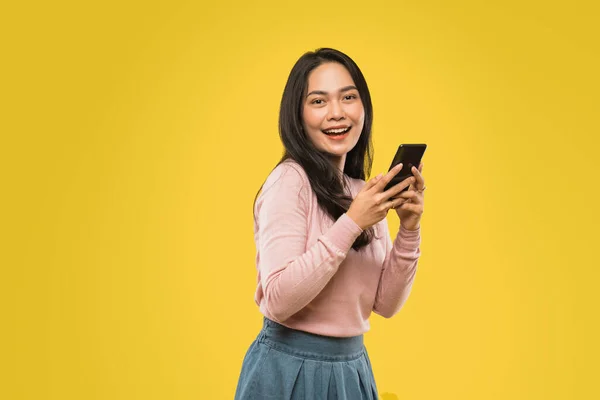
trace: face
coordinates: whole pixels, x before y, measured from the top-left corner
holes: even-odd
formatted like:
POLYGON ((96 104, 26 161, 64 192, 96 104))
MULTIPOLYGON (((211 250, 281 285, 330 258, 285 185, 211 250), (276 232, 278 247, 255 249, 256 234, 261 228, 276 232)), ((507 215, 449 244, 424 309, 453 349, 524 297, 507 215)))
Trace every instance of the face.
POLYGON ((320 65, 311 72, 308 78, 308 88, 304 98, 303 115, 304 128, 316 148, 329 154, 335 161, 339 162, 342 170, 347 152, 352 150, 358 141, 364 125, 364 108, 357 89, 351 75, 345 67, 338 63, 329 62, 320 65))

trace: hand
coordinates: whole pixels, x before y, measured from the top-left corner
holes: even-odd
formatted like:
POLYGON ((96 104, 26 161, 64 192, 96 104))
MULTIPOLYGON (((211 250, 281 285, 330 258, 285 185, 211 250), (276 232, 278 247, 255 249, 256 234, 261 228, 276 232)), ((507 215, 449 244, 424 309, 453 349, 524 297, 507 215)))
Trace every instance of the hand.
POLYGON ((357 223, 360 228, 364 230, 374 225, 386 217, 389 210, 401 204, 406 200, 398 198, 391 200, 392 197, 397 196, 404 189, 415 182, 416 177, 410 177, 395 185, 386 191, 383 190, 393 177, 399 173, 402 168, 402 164, 398 164, 384 176, 379 175, 368 181, 357 195, 346 214, 357 223))
POLYGON ((409 230, 417 230, 420 226, 420 222, 424 209, 424 197, 425 183, 422 175, 423 163, 421 163, 418 169, 413 166, 411 170, 414 176, 416 181, 410 185, 409 190, 402 193, 396 199, 406 199, 395 208, 397 214, 401 221, 401 226, 409 230))

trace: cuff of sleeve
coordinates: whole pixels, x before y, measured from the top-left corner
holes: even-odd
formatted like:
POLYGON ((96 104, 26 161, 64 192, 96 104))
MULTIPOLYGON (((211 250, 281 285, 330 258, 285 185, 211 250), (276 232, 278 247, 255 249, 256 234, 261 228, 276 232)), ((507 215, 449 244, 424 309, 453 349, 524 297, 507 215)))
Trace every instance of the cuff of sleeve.
POLYGON ((343 253, 347 253, 353 244, 354 242, 363 231, 345 212, 333 225, 325 235, 334 246, 343 253))
POLYGON ((419 247, 421 239, 420 234, 421 229, 420 226, 415 230, 409 230, 401 226, 399 230, 396 238, 395 245, 401 247, 405 249, 415 250, 419 247))

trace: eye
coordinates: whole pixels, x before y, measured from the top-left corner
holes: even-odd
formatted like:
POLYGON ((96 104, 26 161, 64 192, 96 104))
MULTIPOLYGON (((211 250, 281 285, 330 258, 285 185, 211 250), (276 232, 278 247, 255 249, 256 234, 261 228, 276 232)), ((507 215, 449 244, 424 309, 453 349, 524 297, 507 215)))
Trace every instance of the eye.
POLYGON ((355 99, 358 97, 354 94, 349 94, 351 95, 347 95, 343 98, 349 100, 355 99))
POLYGON ((315 104, 319 105, 322 104, 323 100, 321 99, 316 99, 312 101, 311 104, 315 104))

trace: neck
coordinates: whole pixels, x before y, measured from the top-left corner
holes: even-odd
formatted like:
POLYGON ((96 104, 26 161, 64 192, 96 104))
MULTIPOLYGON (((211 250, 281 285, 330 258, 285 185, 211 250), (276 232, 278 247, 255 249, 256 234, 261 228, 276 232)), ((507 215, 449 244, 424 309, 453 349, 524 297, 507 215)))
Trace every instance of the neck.
POLYGON ((343 178, 346 156, 345 154, 341 156, 332 156, 331 159, 333 165, 338 171, 338 177, 343 178))

